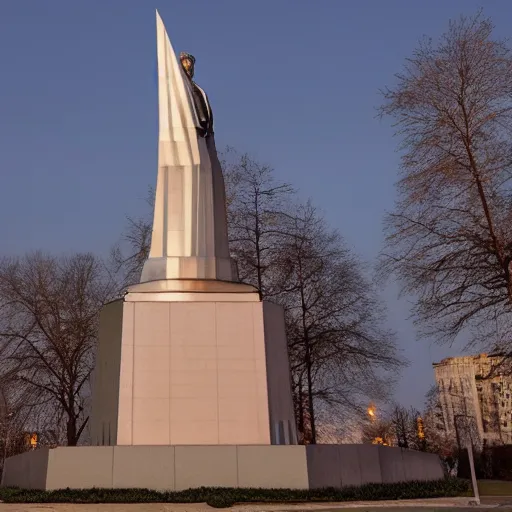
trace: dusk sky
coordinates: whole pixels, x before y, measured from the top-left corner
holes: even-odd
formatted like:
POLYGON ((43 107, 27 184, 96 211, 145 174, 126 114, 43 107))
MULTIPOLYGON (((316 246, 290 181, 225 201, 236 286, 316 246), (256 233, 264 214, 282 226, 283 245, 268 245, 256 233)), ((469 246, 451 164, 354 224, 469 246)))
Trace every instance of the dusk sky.
MULTIPOLYGON (((366 261, 370 273, 382 244, 382 217, 393 206, 399 158, 390 122, 375 119, 380 89, 394 84, 394 77, 423 35, 436 37, 446 29, 449 18, 475 13, 481 5, 496 24, 496 35, 507 37, 512 13, 511 0, 433 0, 426 2, 403 0, 257 0, 154 0, 89 0, 81 2, 65 0, 0 0, 0 220, 1 253, 14 255, 37 249, 58 253, 90 250, 104 256, 120 236, 127 215, 136 216, 146 212, 145 196, 156 180, 157 110, 155 8, 159 10, 176 51, 188 51, 196 56, 196 80, 208 92, 215 114, 217 147, 232 146, 275 168, 277 178, 294 184, 302 198, 309 198, 322 209, 330 224, 341 232, 349 246, 366 261)), ((396 390, 396 398, 405 404, 422 407, 426 391, 433 383, 432 362, 460 352, 460 347, 442 347, 416 340, 415 329, 409 319, 409 301, 397 299, 397 288, 391 283, 381 294, 388 307, 388 325, 397 332, 402 353, 411 361, 396 390)))

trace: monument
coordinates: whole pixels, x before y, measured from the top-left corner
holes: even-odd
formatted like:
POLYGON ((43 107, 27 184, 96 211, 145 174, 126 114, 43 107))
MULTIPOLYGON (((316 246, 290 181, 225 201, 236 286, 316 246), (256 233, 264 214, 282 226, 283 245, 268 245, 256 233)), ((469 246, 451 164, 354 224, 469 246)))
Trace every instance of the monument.
POLYGON ((279 306, 261 301, 257 288, 237 282, 236 268, 229 255, 224 183, 215 145, 212 110, 207 95, 194 81, 194 57, 183 52, 177 60, 161 19, 157 13, 159 126, 158 169, 151 248, 142 272, 141 283, 130 288, 124 298, 106 306, 102 312, 91 425, 92 443, 98 445, 297 444, 283 313, 279 306))
POLYGON ((205 92, 194 81, 195 57, 182 52, 177 59, 162 21, 157 12, 159 135, 157 181, 150 254, 144 265, 140 283, 130 287, 124 297, 105 306, 101 312, 90 429, 93 446, 44 448, 7 459, 2 484, 41 489, 147 487, 157 489, 182 489, 204 486, 235 487, 304 488, 441 477, 442 471, 438 458, 430 454, 403 455, 401 450, 381 452, 379 446, 298 446, 283 311, 278 305, 262 301, 258 289, 238 281, 236 267, 229 255, 224 182, 215 144, 212 108, 205 92))

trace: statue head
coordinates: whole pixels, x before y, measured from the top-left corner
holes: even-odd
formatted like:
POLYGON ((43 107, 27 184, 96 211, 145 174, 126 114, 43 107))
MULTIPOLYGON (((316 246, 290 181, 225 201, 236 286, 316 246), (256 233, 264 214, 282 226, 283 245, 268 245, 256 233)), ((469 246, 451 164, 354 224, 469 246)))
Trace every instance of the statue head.
POLYGON ((181 64, 184 70, 189 77, 191 79, 192 79, 194 75, 195 57, 192 55, 185 52, 181 52, 180 54, 180 58, 181 64))

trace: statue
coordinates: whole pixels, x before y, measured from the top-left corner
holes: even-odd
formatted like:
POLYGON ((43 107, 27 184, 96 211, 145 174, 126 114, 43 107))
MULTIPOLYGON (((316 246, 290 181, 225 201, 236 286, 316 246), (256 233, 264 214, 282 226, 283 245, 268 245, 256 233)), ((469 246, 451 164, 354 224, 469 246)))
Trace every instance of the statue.
POLYGON ((184 52, 175 54, 161 18, 157 13, 157 41, 159 120, 158 170, 152 235, 149 255, 141 275, 141 283, 161 281, 165 287, 180 285, 169 280, 202 280, 209 281, 204 286, 215 280, 234 283, 238 282, 236 264, 230 257, 228 241, 225 186, 215 142, 212 110, 206 92, 193 81, 196 61, 194 56, 184 52))
POLYGON ((295 422, 287 362, 284 316, 280 306, 263 303, 256 287, 240 282, 229 251, 224 180, 215 145, 212 111, 206 93, 193 81, 195 58, 187 53, 175 54, 161 17, 157 14, 158 101, 158 164, 150 251, 141 274, 140 283, 130 287, 122 300, 108 305, 102 315, 100 335, 91 427, 92 444, 123 445, 127 448, 150 445, 245 445, 296 444, 295 422), (227 361, 234 358, 243 361, 243 375, 234 373, 227 361), (249 383, 241 392, 229 393, 228 386, 238 385, 240 376, 249 383), (104 393, 109 385, 114 392, 104 393))
POLYGON ((176 55, 162 20, 157 12, 158 104, 158 170, 150 250, 141 275, 141 283, 161 281, 165 287, 181 285, 169 280, 204 280, 210 282, 216 280, 234 283, 238 282, 236 266, 229 253, 226 207, 226 196, 221 166, 215 145, 212 110, 207 95, 193 80, 196 60, 194 56, 184 52, 176 55))
POLYGON ((213 117, 211 107, 207 96, 203 89, 198 86, 193 80, 195 64, 196 60, 194 56, 185 52, 180 52, 180 58, 181 64, 188 79, 191 90, 197 116, 200 126, 198 130, 199 135, 203 137, 207 137, 213 134, 213 117))

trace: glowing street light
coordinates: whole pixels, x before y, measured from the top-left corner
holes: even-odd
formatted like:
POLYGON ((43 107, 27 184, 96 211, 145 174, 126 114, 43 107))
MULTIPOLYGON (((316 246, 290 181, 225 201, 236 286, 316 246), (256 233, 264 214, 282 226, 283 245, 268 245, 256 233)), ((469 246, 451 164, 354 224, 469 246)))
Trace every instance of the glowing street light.
POLYGON ((417 435, 420 440, 424 440, 425 438, 424 427, 423 423, 423 419, 420 417, 418 417, 417 420, 417 435))

